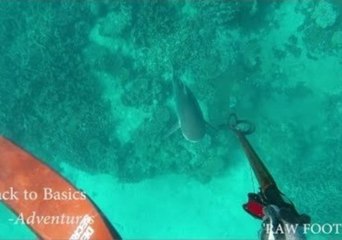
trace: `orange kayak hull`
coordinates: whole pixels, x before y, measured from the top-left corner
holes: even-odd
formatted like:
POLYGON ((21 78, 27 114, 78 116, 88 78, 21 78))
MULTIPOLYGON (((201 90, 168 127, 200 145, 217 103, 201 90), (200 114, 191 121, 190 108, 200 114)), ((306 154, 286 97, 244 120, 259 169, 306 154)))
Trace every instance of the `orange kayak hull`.
POLYGON ((0 191, 3 195, 1 199, 18 217, 15 221, 24 221, 40 238, 47 239, 99 239, 103 240, 116 239, 121 239, 116 230, 111 226, 96 205, 80 191, 50 167, 30 154, 3 137, 0 137, 0 191))

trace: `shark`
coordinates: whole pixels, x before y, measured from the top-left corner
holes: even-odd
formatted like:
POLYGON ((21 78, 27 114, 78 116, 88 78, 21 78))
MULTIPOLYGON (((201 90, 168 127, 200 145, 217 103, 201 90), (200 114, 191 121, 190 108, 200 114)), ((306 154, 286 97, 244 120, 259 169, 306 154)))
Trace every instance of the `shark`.
POLYGON ((169 132, 168 136, 180 129, 185 139, 191 142, 198 142, 204 138, 208 124, 205 120, 200 106, 196 98, 188 86, 185 85, 182 80, 178 77, 173 76, 172 82, 174 95, 174 99, 177 117, 178 121, 173 128, 169 132))

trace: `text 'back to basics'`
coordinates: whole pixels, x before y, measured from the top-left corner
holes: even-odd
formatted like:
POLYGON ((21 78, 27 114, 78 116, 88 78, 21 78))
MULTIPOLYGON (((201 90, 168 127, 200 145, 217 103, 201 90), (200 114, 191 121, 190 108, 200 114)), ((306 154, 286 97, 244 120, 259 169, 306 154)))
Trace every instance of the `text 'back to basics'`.
POLYGON ((0 194, 0 200, 8 201, 15 200, 38 200, 36 199, 45 200, 85 200, 86 196, 84 192, 76 190, 69 188, 64 191, 55 191, 51 188, 47 187, 42 188, 42 191, 39 193, 36 191, 23 190, 22 192, 16 190, 12 187, 11 187, 7 189, 9 190, 1 191, 0 194))

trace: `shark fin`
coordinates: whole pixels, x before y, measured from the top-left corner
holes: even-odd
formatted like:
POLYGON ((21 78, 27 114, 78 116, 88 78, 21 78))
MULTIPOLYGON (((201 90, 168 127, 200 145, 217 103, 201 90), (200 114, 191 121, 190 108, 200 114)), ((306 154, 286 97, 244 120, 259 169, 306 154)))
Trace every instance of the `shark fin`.
POLYGON ((216 135, 219 130, 217 127, 215 127, 209 123, 207 122, 205 122, 206 126, 206 131, 208 135, 212 136, 216 135))
POLYGON ((173 134, 179 129, 180 129, 180 125, 178 122, 171 127, 173 128, 170 128, 166 134, 165 134, 163 138, 165 139, 172 135, 173 134))

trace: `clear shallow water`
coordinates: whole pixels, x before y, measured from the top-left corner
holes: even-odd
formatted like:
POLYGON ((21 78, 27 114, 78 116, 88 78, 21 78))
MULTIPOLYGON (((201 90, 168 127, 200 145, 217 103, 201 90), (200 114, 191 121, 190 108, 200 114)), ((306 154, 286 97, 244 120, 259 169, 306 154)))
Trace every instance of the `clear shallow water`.
MULTIPOLYGON (((339 157, 341 147, 341 56, 342 52, 341 3, 337 1, 291 1, 282 2, 258 1, 153 1, 139 2, 121 0, 111 4, 106 1, 61 2, 37 1, 0 1, 1 34, 2 38, 0 68, 0 123, 1 134, 11 139, 51 165, 78 187, 85 189, 100 206, 124 237, 131 238, 256 238, 260 222, 251 218, 241 208, 253 186, 250 169, 233 134, 223 131, 208 135, 199 144, 188 143, 178 131, 165 140, 164 135, 177 121, 172 98, 171 76, 173 71, 178 73, 197 98, 208 122, 214 126, 225 123, 229 114, 235 112, 256 124, 256 132, 249 138, 283 190, 298 206, 299 211, 310 214, 314 222, 340 222, 341 166, 339 157)), ((1 224, 1 236, 17 238, 22 236, 33 237, 22 227, 22 234, 15 226, 1 224)), ((4 209, 1 214, 5 220, 7 214, 4 209)))

